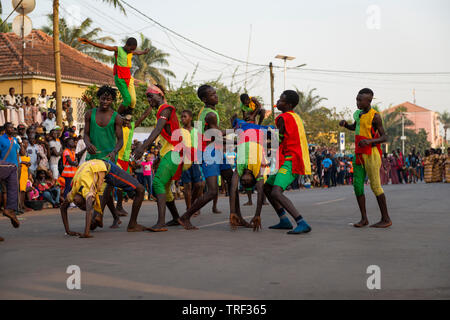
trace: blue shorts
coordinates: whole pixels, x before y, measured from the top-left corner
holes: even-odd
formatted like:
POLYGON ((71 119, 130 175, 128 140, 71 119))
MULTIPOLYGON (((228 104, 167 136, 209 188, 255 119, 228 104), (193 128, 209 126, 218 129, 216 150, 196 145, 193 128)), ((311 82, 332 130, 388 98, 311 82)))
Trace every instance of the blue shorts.
POLYGON ((105 182, 109 185, 119 188, 128 193, 135 191, 140 184, 137 180, 118 166, 110 161, 104 161, 111 167, 105 177, 105 182))
POLYGON ((181 176, 181 180, 183 184, 192 183, 197 183, 202 181, 202 175, 201 171, 200 166, 199 164, 192 164, 192 166, 187 170, 183 172, 181 176))
POLYGON ((206 149, 203 153, 202 161, 202 171, 205 179, 209 177, 216 176, 220 176, 221 171, 232 169, 231 166, 227 162, 225 155, 222 150, 218 150, 218 158, 223 160, 218 162, 220 163, 216 163, 215 155, 216 149, 214 149, 214 143, 211 143, 206 149))

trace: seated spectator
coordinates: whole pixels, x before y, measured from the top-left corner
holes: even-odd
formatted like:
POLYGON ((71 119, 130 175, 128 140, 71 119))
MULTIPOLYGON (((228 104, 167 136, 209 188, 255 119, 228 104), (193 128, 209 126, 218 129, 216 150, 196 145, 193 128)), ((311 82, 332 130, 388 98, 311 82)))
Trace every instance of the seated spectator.
POLYGON ((60 204, 60 193, 61 191, 59 185, 57 185, 56 181, 53 177, 51 172, 44 168, 39 167, 37 171, 37 177, 35 182, 35 186, 39 191, 40 196, 40 200, 45 200, 52 204, 53 208, 59 208, 60 204))

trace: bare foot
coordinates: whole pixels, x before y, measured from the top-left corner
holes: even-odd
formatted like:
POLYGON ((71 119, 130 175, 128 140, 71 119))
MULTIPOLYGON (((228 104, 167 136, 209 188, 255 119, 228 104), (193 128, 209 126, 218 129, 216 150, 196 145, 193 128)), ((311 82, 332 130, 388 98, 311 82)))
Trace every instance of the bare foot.
POLYGON ((146 228, 146 230, 153 232, 163 232, 168 231, 167 226, 164 224, 157 224, 149 228, 146 228))
POLYGON ((199 216, 201 212, 200 211, 200 210, 196 212, 193 214, 193 217, 195 217, 199 216))
POLYGON ((242 226, 247 228, 251 228, 252 226, 251 224, 246 221, 241 217, 234 213, 231 213, 230 216, 230 225, 232 229, 236 229, 237 227, 242 226))
POLYGON ((248 202, 244 204, 242 205, 244 206, 251 206, 254 204, 252 202, 248 202))
POLYGON ((170 220, 170 221, 166 223, 166 226, 179 226, 180 224, 178 221, 178 219, 174 219, 170 220))
POLYGON ((120 219, 116 219, 118 220, 114 220, 113 224, 110 226, 110 228, 115 229, 119 228, 119 225, 122 223, 120 219))
POLYGON ((354 227, 359 228, 366 226, 370 223, 369 222, 367 219, 365 220, 362 219, 360 222, 353 224, 354 227))
POLYGON ((14 228, 18 228, 20 225, 19 219, 18 221, 16 214, 13 211, 9 209, 5 209, 3 213, 3 215, 9 218, 14 228))
POLYGON ((216 208, 213 208, 212 211, 214 214, 221 214, 222 212, 216 208))
POLYGON ((392 224, 391 220, 385 221, 382 220, 377 223, 370 226, 370 227, 375 228, 386 228, 391 226, 392 224))
POLYGON ((135 226, 128 226, 127 231, 128 232, 142 232, 148 229, 147 227, 137 224, 133 225, 135 226))
POLYGON ((198 230, 198 228, 192 225, 189 219, 181 217, 181 218, 178 219, 178 222, 187 230, 198 230))
POLYGON ((128 216, 128 212, 127 212, 122 208, 116 208, 118 216, 125 217, 123 216, 128 216))
POLYGON ((265 206, 270 204, 266 201, 264 202, 263 203, 264 207, 265 206))
POLYGON ((252 225, 253 229, 253 231, 258 231, 262 229, 261 221, 261 217, 260 216, 256 216, 251 220, 250 224, 252 225))
POLYGON ((0 242, 4 241, 4 238, 0 237, 0 242))

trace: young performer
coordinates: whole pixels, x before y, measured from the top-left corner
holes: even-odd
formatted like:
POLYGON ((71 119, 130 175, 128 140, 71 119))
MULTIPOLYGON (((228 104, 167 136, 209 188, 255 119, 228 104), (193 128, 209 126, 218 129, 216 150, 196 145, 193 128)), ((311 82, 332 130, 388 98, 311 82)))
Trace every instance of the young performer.
POLYGON ((260 216, 262 207, 264 200, 264 176, 266 168, 264 146, 267 145, 268 127, 249 123, 239 119, 235 114, 232 118, 232 126, 238 134, 238 139, 236 169, 233 175, 230 194, 231 201, 232 215, 240 210, 239 206, 238 181, 245 188, 250 190, 255 187, 258 194, 256 211, 254 217, 250 222, 255 232, 261 229, 261 220, 260 216))
MULTIPOLYGON (((144 196, 144 187, 134 178, 109 160, 90 160, 82 164, 78 169, 72 181, 72 188, 61 206, 61 214, 66 233, 68 236, 79 236, 82 238, 88 238, 92 237, 89 233, 91 226, 94 210, 101 215, 103 215, 104 204, 102 205, 100 201, 100 194, 103 183, 107 183, 107 189, 111 189, 114 187, 120 188, 126 192, 134 192, 135 196, 133 201, 132 212, 127 230, 129 232, 137 232, 146 230, 147 228, 137 223, 137 218, 144 196), (70 231, 67 214, 67 209, 72 201, 81 209, 86 211, 86 221, 84 233, 82 234, 70 231)), ((105 190, 105 197, 110 196, 110 192, 105 190)), ((113 226, 119 222, 115 220, 113 226)))
POLYGON ((257 99, 253 97, 249 97, 248 94, 243 94, 240 96, 241 104, 241 108, 243 116, 243 119, 247 122, 252 123, 256 123, 256 117, 259 116, 259 119, 258 124, 261 125, 261 124, 264 119, 265 114, 264 110, 261 105, 257 99))
POLYGON ((140 159, 144 153, 159 135, 161 137, 162 147, 160 151, 160 155, 161 159, 157 168, 153 182, 153 190, 157 199, 158 213, 158 222, 148 230, 156 232, 167 231, 167 226, 177 225, 176 221, 178 220, 179 216, 170 187, 172 180, 178 180, 181 176, 183 165, 183 150, 177 150, 174 148, 182 142, 190 144, 190 137, 183 137, 179 135, 179 122, 176 113, 175 107, 166 103, 164 91, 159 87, 154 85, 150 85, 146 93, 150 107, 157 109, 156 117, 157 121, 155 128, 141 146, 134 151, 134 159, 140 159), (165 220, 165 212, 166 204, 172 214, 173 220, 166 225, 165 220))
POLYGON ((354 181, 353 183, 354 189, 361 215, 361 221, 355 224, 354 227, 363 227, 369 224, 366 211, 364 189, 364 183, 366 175, 369 177, 371 188, 376 197, 381 213, 381 221, 375 224, 370 227, 385 228, 393 225, 388 214, 386 199, 380 181, 381 153, 380 143, 386 142, 387 138, 382 123, 382 119, 378 112, 371 107, 371 102, 373 98, 373 90, 366 88, 360 90, 356 98, 358 110, 354 113, 353 117, 355 122, 350 125, 344 120, 340 121, 339 125, 355 132, 355 154, 353 158, 353 164, 354 172, 353 177, 354 181))
MULTIPOLYGON (((202 171, 206 181, 207 188, 207 192, 202 195, 186 212, 179 220, 185 229, 198 229, 191 224, 190 219, 192 215, 216 197, 218 193, 218 176, 220 175, 226 180, 229 187, 231 186, 231 180, 233 173, 230 165, 226 163, 226 159, 223 150, 222 141, 215 142, 212 138, 208 138, 205 134, 207 130, 212 129, 219 130, 219 115, 216 109, 218 102, 218 97, 215 89, 208 85, 203 85, 198 88, 198 96, 205 106, 199 116, 199 120, 201 123, 203 137, 202 146, 203 155, 202 164, 202 171), (216 158, 216 150, 218 154, 216 158)), ((230 222, 232 226, 243 226, 250 227, 250 224, 243 219, 239 211, 234 215, 230 215, 230 222)), ((221 131, 221 136, 225 133, 221 131)), ((230 201, 230 211, 232 210, 230 201)))
MULTIPOLYGON (((123 147, 119 150, 117 164, 120 168, 129 173, 129 163, 131 151, 132 141, 133 136, 135 128, 139 127, 141 124, 151 112, 151 107, 146 110, 136 122, 132 121, 132 115, 128 114, 123 117, 123 128, 122 126, 123 134, 123 141, 124 139, 123 147)), ((128 214, 123 207, 123 193, 119 191, 117 194, 117 203, 116 208, 119 213, 119 216, 127 216, 128 214)))
POLYGON ((115 83, 124 100, 118 109, 118 113, 122 115, 124 113, 131 113, 135 106, 136 102, 136 96, 134 84, 134 79, 131 75, 132 59, 133 55, 141 55, 146 54, 151 50, 148 48, 143 51, 136 50, 137 44, 137 40, 131 37, 127 39, 125 46, 121 47, 104 45, 105 44, 96 43, 84 38, 79 38, 78 41, 85 44, 89 44, 98 48, 110 51, 114 51, 114 77, 115 83))
POLYGON ((299 102, 299 96, 294 90, 286 90, 281 95, 277 103, 277 107, 282 113, 275 120, 278 129, 280 138, 279 159, 279 168, 276 174, 270 175, 264 186, 264 191, 269 201, 278 214, 280 221, 278 224, 270 227, 272 229, 292 229, 293 227, 286 214, 286 211, 294 218, 297 224, 294 230, 288 232, 288 234, 300 234, 310 232, 311 228, 305 221, 291 201, 282 192, 300 175, 311 175, 311 167, 307 140, 302 120, 293 110, 299 102))
MULTIPOLYGON (((192 127, 192 123, 193 115, 191 110, 183 110, 181 116, 181 120, 183 125, 183 129, 187 131, 191 138, 192 153, 190 159, 192 163, 191 167, 187 170, 183 171, 181 178, 183 185, 183 191, 186 204, 186 209, 189 209, 196 199, 202 195, 203 193, 202 175, 201 171, 200 164, 196 163, 198 159, 197 155, 198 149, 198 137, 199 133, 196 128, 192 127)), ((195 215, 201 214, 199 210, 195 215)))
MULTIPOLYGON (((85 116, 85 129, 84 140, 88 153, 86 157, 86 161, 95 159, 108 160, 116 164, 117 155, 118 151, 123 147, 123 133, 122 126, 123 122, 120 116, 110 107, 116 98, 116 90, 108 86, 102 86, 97 92, 100 104, 98 108, 94 108, 88 111, 85 116)), ((118 214, 115 209, 112 197, 107 197, 109 200, 107 204, 115 220, 119 224, 118 214)), ((102 227, 102 221, 103 215, 98 215, 96 220, 98 226, 102 227)), ((112 192, 111 187, 104 191, 112 192)), ((95 223, 92 228, 95 229, 95 223)))

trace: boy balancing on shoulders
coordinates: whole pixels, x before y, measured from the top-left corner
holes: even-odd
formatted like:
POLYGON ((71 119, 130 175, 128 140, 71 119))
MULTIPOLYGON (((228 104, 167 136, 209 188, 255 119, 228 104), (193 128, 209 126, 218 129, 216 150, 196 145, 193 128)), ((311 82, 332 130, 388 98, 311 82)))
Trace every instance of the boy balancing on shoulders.
POLYGON ((286 210, 293 217, 297 225, 293 230, 288 232, 288 234, 300 234, 310 232, 311 228, 305 221, 291 201, 283 194, 284 190, 300 175, 311 175, 311 167, 307 140, 302 120, 293 110, 299 102, 299 96, 294 90, 286 90, 281 95, 276 106, 282 113, 276 118, 275 122, 279 132, 280 141, 279 156, 279 168, 276 174, 269 176, 264 186, 264 191, 269 201, 278 214, 280 221, 277 225, 269 227, 271 229, 292 229, 293 227, 286 214, 286 210))
POLYGON ((240 98, 241 102, 241 110, 243 115, 243 119, 247 122, 252 123, 256 123, 256 117, 259 116, 259 120, 258 123, 260 126, 263 120, 264 120, 265 112, 260 103, 255 97, 251 97, 247 94, 243 93, 245 94, 241 94, 240 98))
POLYGON ((380 143, 386 142, 387 138, 382 123, 382 119, 378 112, 371 107, 371 102, 373 98, 373 90, 366 88, 360 90, 356 98, 358 110, 353 115, 355 122, 350 125, 343 119, 339 124, 343 127, 355 132, 355 153, 353 167, 354 172, 353 177, 353 183, 354 189, 361 215, 361 220, 353 226, 356 227, 363 227, 369 224, 366 211, 364 189, 364 183, 366 175, 369 177, 371 188, 376 197, 381 213, 381 221, 370 227, 385 228, 392 225, 387 208, 386 199, 380 181, 381 153, 380 143))
POLYGON ((136 96, 134 84, 134 79, 131 75, 132 59, 133 55, 141 55, 146 54, 151 50, 148 48, 142 51, 136 50, 137 44, 137 40, 131 37, 127 39, 125 46, 121 47, 115 46, 110 46, 94 42, 83 38, 79 38, 78 41, 84 44, 89 44, 98 48, 114 52, 114 77, 115 83, 121 94, 123 99, 122 103, 118 109, 118 113, 122 115, 124 113, 131 113, 135 106, 136 102, 136 96))
MULTIPOLYGON (((91 238, 90 231, 92 220, 94 210, 102 216, 105 204, 110 199, 105 199, 101 204, 100 199, 100 192, 104 183, 110 188, 116 187, 121 189, 126 192, 131 192, 135 193, 132 207, 132 211, 127 230, 129 232, 138 232, 147 230, 147 228, 137 223, 137 219, 142 202, 144 198, 144 187, 134 178, 109 160, 103 160, 95 159, 83 163, 77 170, 72 182, 72 188, 63 203, 60 209, 63 222, 67 236, 79 236, 82 238, 91 238), (67 209, 72 201, 81 209, 86 211, 86 220, 84 233, 72 232, 69 227, 67 209)), ((105 192, 105 197, 110 197, 110 192, 105 192)))

